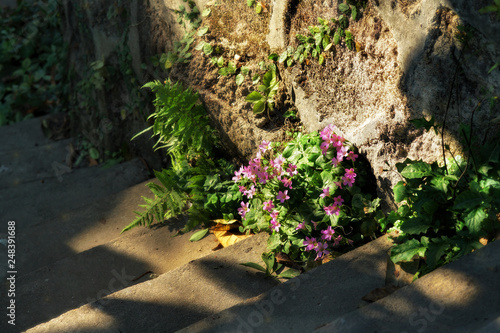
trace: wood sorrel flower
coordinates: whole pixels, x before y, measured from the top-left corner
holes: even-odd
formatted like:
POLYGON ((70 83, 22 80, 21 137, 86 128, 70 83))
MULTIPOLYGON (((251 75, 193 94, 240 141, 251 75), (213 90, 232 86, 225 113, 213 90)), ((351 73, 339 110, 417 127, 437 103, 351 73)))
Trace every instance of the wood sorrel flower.
POLYGON ((289 199, 291 198, 287 195, 288 191, 289 190, 284 190, 286 191, 279 191, 277 196, 277 200, 280 200, 281 203, 284 203, 284 201, 289 199))
POLYGON ((326 230, 322 230, 321 233, 324 234, 320 237, 324 240, 332 241, 331 240, 334 235, 335 231, 331 226, 328 226, 326 230))
POLYGON ((272 201, 273 200, 268 200, 270 201, 264 201, 263 206, 263 210, 270 212, 271 212, 274 207, 275 207, 272 201))
POLYGON ((241 204, 241 208, 238 208, 238 213, 244 218, 246 214, 250 210, 249 207, 249 203, 246 203, 242 201, 241 204))

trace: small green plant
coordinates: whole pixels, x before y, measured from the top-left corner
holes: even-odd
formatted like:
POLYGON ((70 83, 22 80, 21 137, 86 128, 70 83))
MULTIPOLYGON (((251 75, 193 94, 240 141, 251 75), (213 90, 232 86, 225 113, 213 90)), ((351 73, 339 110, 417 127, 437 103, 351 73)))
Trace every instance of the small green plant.
POLYGON ((259 14, 262 12, 263 8, 265 8, 261 1, 257 1, 257 2, 254 0, 247 0, 247 6, 250 7, 254 6, 255 4, 255 11, 258 15, 259 14))
POLYGON ((190 23, 192 29, 197 29, 201 23, 202 19, 199 18, 200 12, 196 4, 193 0, 183 0, 183 2, 187 2, 189 8, 189 12, 184 5, 179 5, 179 10, 175 10, 175 13, 178 15, 177 22, 186 27, 186 21, 190 23))
POLYGON ((178 81, 174 85, 169 79, 162 83, 156 80, 145 84, 142 88, 150 88, 156 95, 154 102, 156 111, 147 118, 154 120, 154 124, 137 134, 134 138, 151 130, 153 131, 153 135, 158 137, 157 141, 154 146, 156 149, 167 148, 168 153, 177 156, 185 155, 190 151, 197 153, 202 152, 209 155, 216 138, 214 131, 210 128, 208 117, 204 107, 200 102, 198 94, 194 92, 191 88, 184 89, 178 81))
POLYGON ((67 97, 69 90, 66 61, 67 51, 60 29, 61 20, 58 0, 45 0, 35 6, 26 1, 19 1, 16 9, 0 8, 0 78, 0 126, 20 121, 38 115, 54 112, 61 112, 67 109, 67 97))
POLYGON ((246 101, 254 104, 253 111, 255 114, 259 114, 263 112, 267 109, 268 115, 269 117, 269 111, 272 111, 274 108, 274 98, 279 88, 279 81, 276 76, 276 70, 271 69, 262 77, 262 84, 258 86, 258 90, 251 93, 246 97, 246 101))
POLYGON ((494 3, 488 6, 484 7, 479 10, 479 13, 483 14, 492 13, 496 13, 497 15, 497 19, 500 19, 500 0, 494 0, 494 3))
MULTIPOLYGON (((391 250, 391 260, 396 263, 420 258, 421 265, 415 278, 431 271, 436 268, 455 260, 483 246, 479 239, 490 241, 500 225, 499 213, 500 209, 500 142, 483 145, 465 160, 459 156, 447 160, 440 166, 436 162, 431 164, 421 161, 413 161, 408 159, 403 163, 396 164, 398 171, 404 179, 394 186, 394 200, 401 205, 398 210, 393 212, 386 218, 381 221, 384 228, 394 226, 402 232, 396 239, 397 244, 391 250)), ((434 121, 417 120, 412 123, 429 129, 435 125, 434 121)), ((466 140, 470 150, 472 138, 469 131, 466 140)), ((467 133, 465 127, 463 132, 467 133)))

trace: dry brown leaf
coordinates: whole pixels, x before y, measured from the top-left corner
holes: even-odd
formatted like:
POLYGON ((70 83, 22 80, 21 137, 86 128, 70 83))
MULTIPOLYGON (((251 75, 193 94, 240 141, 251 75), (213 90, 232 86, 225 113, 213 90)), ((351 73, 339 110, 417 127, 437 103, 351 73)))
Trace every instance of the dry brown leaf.
POLYGON ((227 247, 234 244, 235 243, 246 238, 250 237, 252 235, 238 235, 225 231, 214 231, 213 233, 223 247, 227 247))
POLYGON ((488 239, 483 237, 484 238, 480 238, 479 241, 483 246, 487 245, 488 243, 488 239))
POLYGON ((400 287, 390 285, 381 288, 377 288, 373 290, 362 298, 362 300, 369 302, 375 302, 391 294, 395 291, 399 289, 400 287))

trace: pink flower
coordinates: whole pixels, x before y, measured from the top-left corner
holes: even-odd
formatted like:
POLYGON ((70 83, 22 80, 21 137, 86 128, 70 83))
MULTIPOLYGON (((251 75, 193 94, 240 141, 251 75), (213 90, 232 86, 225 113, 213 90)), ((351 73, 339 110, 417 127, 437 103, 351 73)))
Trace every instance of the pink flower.
POLYGON ((335 157, 333 158, 332 159, 331 164, 335 167, 339 166, 338 165, 341 161, 340 159, 340 161, 335 157))
POLYGON ((316 248, 317 256, 315 260, 318 260, 327 255, 331 252, 327 251, 328 245, 325 241, 324 243, 318 243, 316 248))
POLYGON ((280 153, 277 158, 273 161, 275 166, 282 166, 285 162, 286 161, 280 153))
POLYGON ((334 235, 335 231, 331 226, 328 226, 326 230, 322 230, 321 233, 324 234, 320 237, 324 240, 326 240, 330 241, 334 235))
POLYGON ((350 187, 352 187, 355 180, 356 174, 353 168, 349 169, 345 169, 346 172, 344 176, 342 177, 343 185, 347 185, 350 187))
POLYGON ((244 196, 245 194, 247 198, 253 198, 253 197, 256 192, 255 186, 253 184, 250 189, 245 191, 244 192, 244 196))
POLYGON ((345 201, 344 200, 340 195, 334 198, 334 205, 338 206, 339 207, 343 205, 341 204, 345 201))
POLYGON ((270 214, 270 215, 273 220, 276 220, 279 214, 279 211, 275 210, 270 214))
POLYGON ((303 245, 306 246, 306 251, 311 251, 316 248, 318 244, 316 239, 312 237, 310 238, 306 236, 306 240, 304 242, 303 240, 303 245))
POLYGON ((245 186, 240 186, 239 184, 238 188, 239 186, 239 192, 244 193, 246 190, 245 186))
POLYGON ((234 172, 235 176, 231 179, 236 182, 242 179, 242 176, 241 176, 244 170, 244 168, 242 165, 239 170, 234 172))
POLYGON ((305 221, 300 223, 299 223, 297 227, 296 226, 295 230, 299 230, 304 229, 304 230, 306 229, 305 226, 305 221))
POLYGON ((238 212, 242 217, 243 218, 245 217, 246 213, 248 213, 250 209, 249 208, 249 203, 244 203, 242 200, 241 204, 241 208, 238 208, 238 212))
POLYGON ((285 177, 286 178, 281 179, 281 182, 285 185, 283 186, 290 188, 288 189, 292 189, 292 180, 285 177))
POLYGON ((271 149, 270 144, 272 144, 268 141, 266 141, 264 140, 259 146, 260 151, 263 153, 264 153, 269 150, 271 149))
POLYGON ((286 171, 289 173, 290 177, 292 177, 294 175, 298 174, 297 167, 296 165, 290 164, 289 165, 289 166, 286 171))
POLYGON ((271 220, 271 229, 276 232, 278 232, 280 227, 281 227, 281 224, 275 220, 271 220))
POLYGON ((340 210, 338 206, 335 205, 325 206, 324 208, 326 215, 331 215, 336 214, 334 215, 339 215, 340 210))
POLYGON ((273 200, 268 200, 270 201, 264 201, 263 206, 263 210, 270 212, 271 212, 274 207, 275 207, 272 201, 273 200))
POLYGON ((335 238, 333 246, 336 247, 338 246, 342 238, 342 236, 340 235, 336 238, 335 238))
POLYGON ((322 151, 323 155, 327 155, 326 154, 330 146, 330 144, 326 141, 324 141, 320 146, 320 147, 322 151))
POLYGON ((320 198, 322 198, 329 197, 330 195, 330 188, 328 187, 323 189, 323 193, 321 195, 320 193, 320 198))
POLYGON ((353 151, 349 151, 348 155, 347 160, 352 160, 354 163, 357 158, 358 156, 358 154, 355 154, 353 151))
POLYGON ((288 191, 289 190, 284 190, 286 191, 279 191, 277 196, 277 200, 280 200, 281 203, 284 203, 284 201, 289 199, 291 198, 287 195, 288 191))
POLYGON ((311 222, 313 225, 315 231, 317 228, 317 224, 318 226, 319 222, 316 222, 311 220, 311 222))

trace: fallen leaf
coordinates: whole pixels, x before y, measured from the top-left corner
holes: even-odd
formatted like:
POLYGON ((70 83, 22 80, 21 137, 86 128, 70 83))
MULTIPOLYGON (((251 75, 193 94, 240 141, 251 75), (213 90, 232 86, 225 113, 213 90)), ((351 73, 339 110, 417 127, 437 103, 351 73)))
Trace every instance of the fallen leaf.
POLYGON ((395 286, 390 285, 381 288, 377 288, 373 290, 362 298, 362 300, 369 302, 375 302, 391 294, 400 288, 395 286))
POLYGON ((244 235, 246 234, 240 235, 234 234, 227 231, 214 231, 213 233, 223 247, 227 247, 232 245, 237 242, 246 238, 250 237, 252 235, 244 235))
POLYGON ((488 244, 488 239, 483 237, 479 239, 479 242, 484 246, 488 244))

